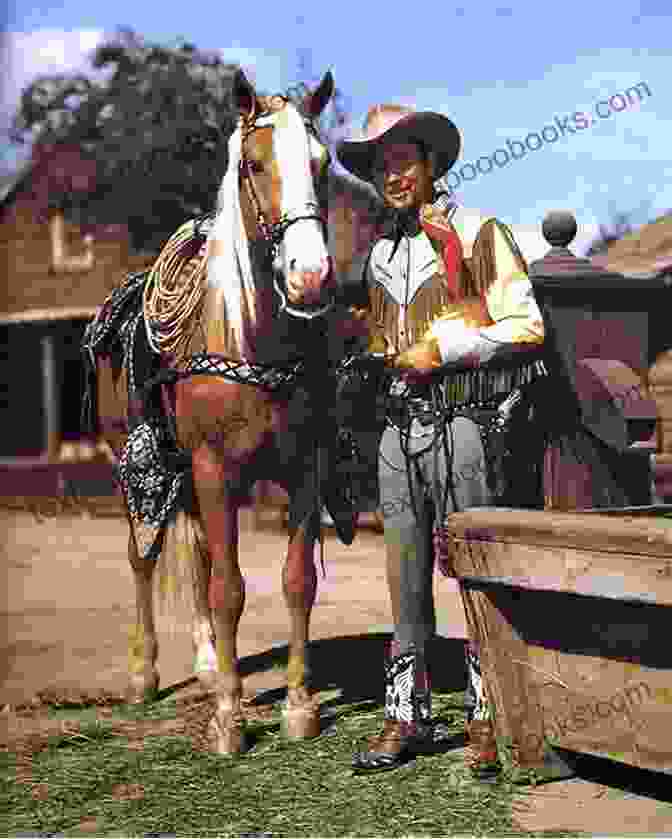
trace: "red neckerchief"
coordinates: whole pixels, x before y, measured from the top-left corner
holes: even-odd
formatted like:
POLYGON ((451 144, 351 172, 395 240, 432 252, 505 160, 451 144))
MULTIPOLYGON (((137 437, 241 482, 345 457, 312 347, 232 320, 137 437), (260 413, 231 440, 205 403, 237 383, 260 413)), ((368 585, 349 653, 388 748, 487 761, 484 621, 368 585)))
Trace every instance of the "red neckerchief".
POLYGON ((434 242, 438 242, 445 269, 445 281, 453 299, 461 298, 460 275, 464 256, 461 242, 451 223, 444 218, 430 220, 424 217, 422 210, 420 220, 422 228, 428 237, 434 242))

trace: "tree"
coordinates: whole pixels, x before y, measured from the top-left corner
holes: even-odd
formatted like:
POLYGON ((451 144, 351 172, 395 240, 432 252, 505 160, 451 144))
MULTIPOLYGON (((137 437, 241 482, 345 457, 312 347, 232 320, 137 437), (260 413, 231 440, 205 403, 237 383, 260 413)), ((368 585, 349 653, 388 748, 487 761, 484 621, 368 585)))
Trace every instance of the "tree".
POLYGON ((22 94, 19 110, 13 123, 12 139, 19 144, 38 139, 40 145, 53 148, 63 145, 79 147, 83 157, 96 162, 96 185, 92 191, 71 194, 65 211, 72 220, 101 223, 127 222, 135 249, 157 250, 185 219, 211 210, 227 164, 227 141, 236 124, 230 95, 231 81, 238 65, 226 63, 217 55, 198 51, 194 45, 182 41, 175 48, 147 43, 130 29, 121 29, 96 50, 92 64, 108 76, 100 82, 83 75, 39 76, 22 94))
MULTIPOLYGON (((50 155, 59 160, 59 172, 41 182, 49 185, 49 195, 35 195, 36 215, 44 217, 46 211, 57 207, 72 221, 87 224, 128 223, 133 248, 156 252, 185 219, 211 211, 227 164, 227 141, 236 124, 230 87, 237 65, 223 62, 217 54, 197 50, 195 46, 180 40, 175 47, 148 43, 130 29, 120 29, 97 48, 91 64, 98 73, 39 77, 24 90, 11 133, 16 144, 34 141, 34 156, 50 155), (89 179, 84 187, 81 174, 89 179)), ((336 203, 355 207, 353 226, 371 213, 376 214, 380 204, 374 192, 331 168, 325 196, 336 203)), ((350 123, 350 102, 338 87, 332 101, 320 118, 319 128, 334 157, 334 147, 350 123)), ((299 105, 320 79, 313 73, 310 49, 298 51, 297 80, 285 93, 299 105)))

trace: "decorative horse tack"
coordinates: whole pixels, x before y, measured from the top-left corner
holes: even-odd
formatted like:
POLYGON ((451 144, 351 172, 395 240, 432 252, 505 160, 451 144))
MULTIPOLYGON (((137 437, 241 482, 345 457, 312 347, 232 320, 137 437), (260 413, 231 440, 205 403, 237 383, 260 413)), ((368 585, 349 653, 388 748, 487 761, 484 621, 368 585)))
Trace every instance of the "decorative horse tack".
MULTIPOLYGON (((217 215, 208 234, 206 256, 208 269, 207 284, 199 314, 205 333, 203 349, 181 371, 161 371, 137 316, 130 318, 137 356, 125 359, 127 370, 134 378, 127 409, 134 405, 136 428, 156 420, 149 407, 162 411, 155 393, 172 391, 177 446, 191 451, 192 499, 183 499, 167 530, 158 561, 160 592, 191 598, 195 614, 193 633, 197 675, 204 686, 215 689, 216 708, 208 730, 212 749, 225 755, 245 750, 242 686, 237 668, 236 635, 244 600, 244 584, 238 563, 237 513, 241 498, 256 479, 269 478, 283 484, 290 494, 290 544, 283 575, 283 589, 291 620, 285 729, 290 737, 310 737, 319 734, 319 711, 307 682, 306 644, 316 585, 313 548, 321 524, 317 500, 324 493, 326 507, 348 535, 353 511, 343 508, 344 493, 320 466, 324 454, 331 464, 333 453, 323 445, 336 436, 329 407, 334 367, 326 365, 326 325, 321 324, 332 304, 313 300, 330 279, 324 224, 317 202, 311 173, 327 164, 328 156, 305 117, 283 98, 260 100, 241 72, 235 79, 234 93, 242 118, 229 144, 229 167, 220 191, 217 215), (299 373, 321 391, 294 406, 284 395, 299 373), (279 344, 290 356, 287 364, 276 357, 271 371, 264 358, 274 357, 263 341, 281 328, 279 344), (138 410, 136 383, 146 383, 159 373, 163 381, 138 410), (278 268, 284 273, 286 289, 279 289, 278 268), (306 364, 292 368, 298 355, 306 364)), ((136 702, 154 694, 158 686, 157 649, 152 603, 152 573, 155 563, 141 559, 140 531, 132 523, 128 554, 136 580, 138 615, 131 645, 131 692, 136 702)), ((332 96, 333 81, 329 73, 305 103, 308 117, 315 119, 332 96)), ((142 285, 140 279, 122 296, 121 306, 133 308, 142 285)), ((97 324, 107 338, 99 347, 116 341, 114 325, 97 324)), ((95 340, 87 342, 95 363, 95 340)))
MULTIPOLYGON (((245 154, 246 140, 263 124, 262 119, 272 112, 268 111, 258 115, 254 113, 244 122, 239 167, 241 182, 246 187, 249 199, 255 213, 257 227, 261 231, 263 239, 269 244, 275 272, 274 287, 280 299, 280 309, 291 316, 309 319, 325 315, 333 306, 333 300, 317 307, 309 307, 299 308, 289 305, 286 293, 280 286, 278 282, 279 267, 277 261, 279 246, 291 224, 306 220, 315 220, 320 223, 326 237, 326 222, 317 203, 308 205, 302 210, 284 212, 280 219, 274 222, 269 221, 261 205, 257 188, 255 187, 254 164, 245 154)), ((315 136, 314 127, 311 119, 305 119, 304 123, 307 130, 315 136)), ((286 105, 288 100, 283 97, 274 97, 276 101, 279 100, 286 105)))
MULTIPOLYGON (((246 141, 254 131, 259 129, 263 117, 268 116, 269 111, 258 115, 254 114, 244 123, 239 166, 240 178, 247 191, 250 202, 255 212, 257 228, 262 232, 262 237, 269 245, 275 271, 274 287, 280 299, 280 309, 291 316, 310 319, 326 314, 333 307, 333 300, 316 308, 306 307, 302 309, 289 305, 286 294, 280 287, 278 280, 279 268, 277 261, 279 246, 291 224, 306 220, 315 220, 321 224, 326 238, 326 224, 318 204, 308 205, 302 210, 285 212, 278 221, 272 222, 268 220, 259 200, 258 190, 255 186, 254 167, 251 160, 245 154, 246 141)), ((307 118, 304 123, 308 131, 312 130, 312 121, 307 118)), ((275 97, 286 104, 288 100, 280 97, 275 97)))

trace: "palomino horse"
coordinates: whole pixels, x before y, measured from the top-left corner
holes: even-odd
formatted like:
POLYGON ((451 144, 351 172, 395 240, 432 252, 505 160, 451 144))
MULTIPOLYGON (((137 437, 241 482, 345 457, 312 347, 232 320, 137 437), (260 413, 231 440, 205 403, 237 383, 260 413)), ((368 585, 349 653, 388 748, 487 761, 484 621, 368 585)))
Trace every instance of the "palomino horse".
MULTIPOLYGON (((174 552, 203 565, 194 578, 194 625, 195 671, 202 684, 215 691, 216 707, 208 729, 209 746, 219 754, 235 754, 246 750, 241 678, 238 671, 236 637, 246 595, 238 554, 238 508, 254 481, 267 478, 285 487, 290 499, 289 545, 281 579, 290 621, 287 702, 283 711, 286 734, 295 738, 313 737, 319 733, 319 706, 310 689, 306 647, 317 582, 313 553, 319 530, 319 494, 334 516, 334 481, 324 480, 330 470, 315 467, 321 451, 313 444, 326 426, 335 440, 335 424, 328 408, 330 389, 327 385, 318 399, 304 398, 292 413, 293 397, 275 395, 256 386, 221 377, 198 374, 178 379, 172 391, 176 436, 181 449, 191 452, 192 508, 181 511, 182 535, 166 539, 162 555, 174 552)), ((259 97, 242 73, 237 74, 233 93, 241 117, 229 144, 229 164, 219 194, 217 215, 207 241, 207 283, 200 319, 204 348, 211 357, 270 364, 283 352, 289 358, 301 357, 314 371, 313 382, 317 382, 328 351, 330 327, 323 295, 332 281, 323 220, 316 197, 315 175, 324 175, 330 158, 312 126, 334 92, 332 75, 328 73, 299 109, 282 97, 259 97), (284 277, 286 296, 280 303, 278 279, 284 277)), ((131 690, 136 702, 154 694, 159 684, 152 592, 155 562, 141 557, 133 525, 128 550, 137 590, 137 623, 130 650, 131 690)), ((354 536, 354 522, 349 526, 338 533, 347 544, 354 536)))

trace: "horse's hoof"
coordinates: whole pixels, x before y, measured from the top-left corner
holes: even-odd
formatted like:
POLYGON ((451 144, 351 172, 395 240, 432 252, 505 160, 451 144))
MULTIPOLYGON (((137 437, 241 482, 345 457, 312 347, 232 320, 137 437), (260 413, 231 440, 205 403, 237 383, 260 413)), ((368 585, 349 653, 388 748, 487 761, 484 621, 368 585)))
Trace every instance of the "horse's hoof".
POLYGON ((319 736, 321 731, 319 704, 313 700, 309 700, 304 703, 297 705, 287 703, 282 710, 282 726, 284 735, 289 739, 310 739, 319 736))
POLYGON ((213 716, 208 725, 206 738, 209 750, 219 755, 234 755, 241 754, 247 751, 248 747, 245 734, 245 720, 240 714, 229 712, 213 716))
POLYGON ((155 701, 158 695, 159 689, 159 679, 157 678, 149 681, 144 679, 135 680, 131 680, 127 692, 127 703, 137 705, 150 703, 155 701))

